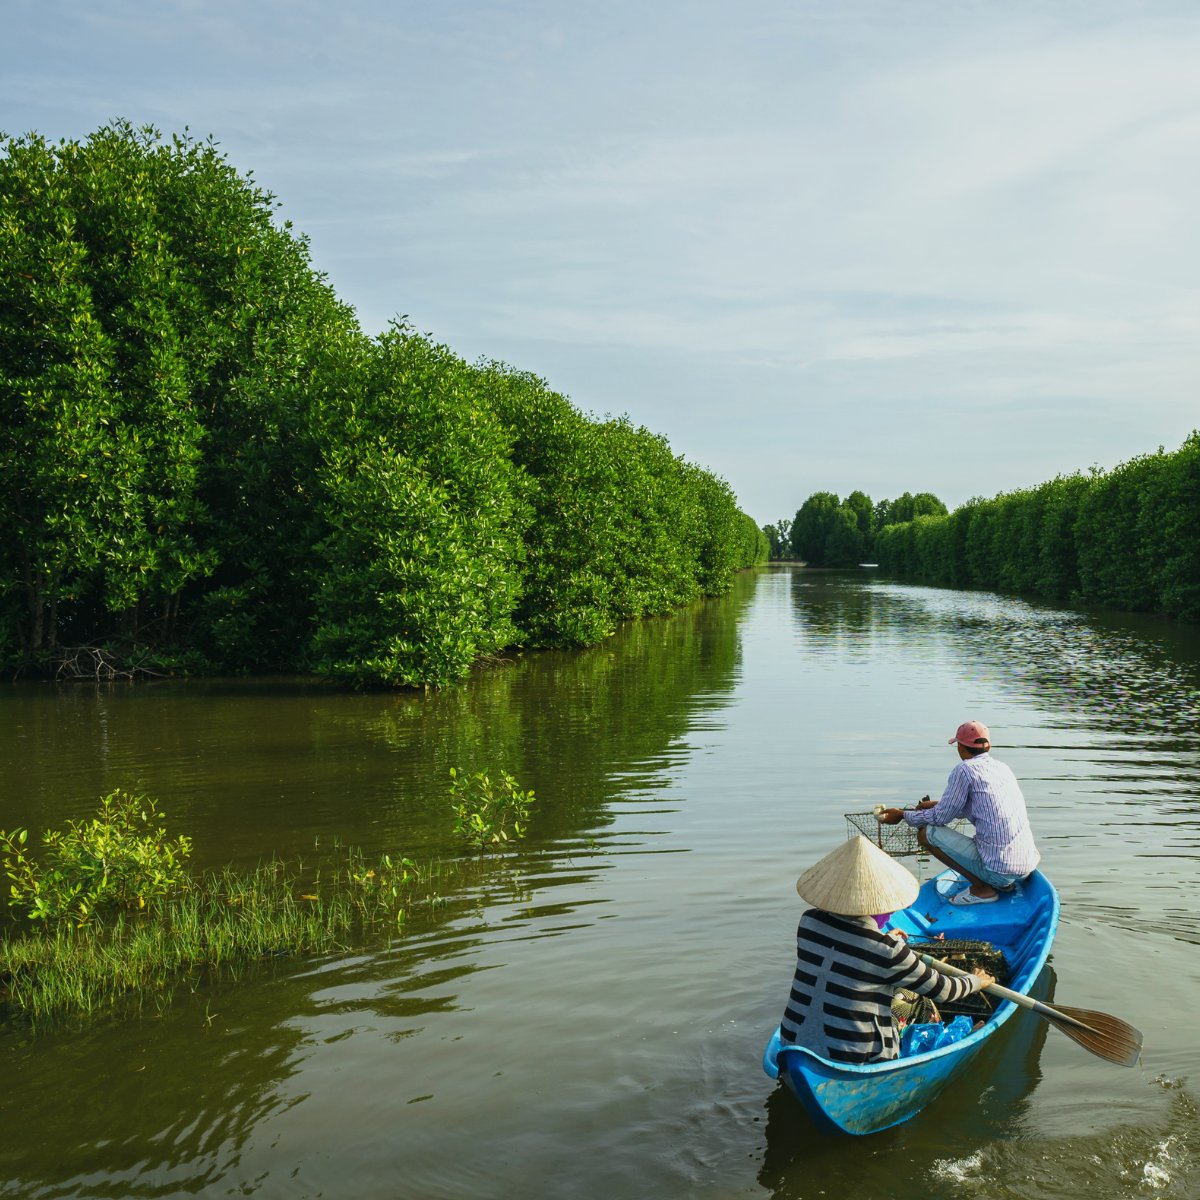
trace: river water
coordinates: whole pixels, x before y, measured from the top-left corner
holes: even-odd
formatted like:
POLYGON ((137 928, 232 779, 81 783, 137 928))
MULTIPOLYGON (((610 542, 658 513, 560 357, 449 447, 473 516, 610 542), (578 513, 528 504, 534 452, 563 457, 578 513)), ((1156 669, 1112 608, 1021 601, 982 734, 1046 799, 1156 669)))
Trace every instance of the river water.
POLYGON ((278 961, 179 995, 168 1006, 78 1027, 0 1032, 0 1193, 5 1196, 524 1197, 1067 1198, 1200 1197, 1200 1009, 1200 633, 1151 620, 1052 610, 990 595, 891 585, 872 576, 773 567, 742 575, 732 596, 631 626, 589 652, 531 654, 431 695, 354 695, 298 681, 171 682, 106 689, 11 685, 0 692, 0 827, 50 827, 91 812, 99 795, 120 786, 158 797, 173 831, 193 834, 197 866, 284 856, 316 863, 336 843, 433 862, 457 856, 446 795, 449 768, 508 770, 539 798, 529 838, 510 854, 462 864, 415 904, 398 936, 320 959, 278 961), (1111 1011, 1145 1031, 1144 1064, 1126 1071, 1095 1058, 1030 1014, 1017 1013, 965 1076, 909 1124, 862 1140, 819 1135, 790 1094, 761 1073, 761 1049, 782 1012, 793 967, 797 873, 845 838, 844 814, 939 794, 956 757, 946 738, 965 717, 982 718, 1024 786, 1044 864, 1063 901, 1048 983, 1060 1003, 1111 1011))

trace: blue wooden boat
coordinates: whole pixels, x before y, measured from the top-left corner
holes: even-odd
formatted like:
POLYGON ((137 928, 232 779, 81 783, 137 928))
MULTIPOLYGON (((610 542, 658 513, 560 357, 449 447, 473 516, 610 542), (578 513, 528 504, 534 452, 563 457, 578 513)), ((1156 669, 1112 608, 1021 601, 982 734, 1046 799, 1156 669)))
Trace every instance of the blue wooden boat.
MULTIPOLYGON (((808 1049, 781 1042, 778 1027, 764 1051, 763 1068, 770 1077, 783 1079, 822 1130, 860 1135, 881 1131, 906 1121, 926 1107, 956 1076, 965 1071, 986 1043, 1018 1008, 1014 1002, 1002 999, 984 1025, 957 1042, 909 1057, 861 1065, 840 1064, 824 1059, 808 1049)), ((926 880, 912 906, 893 915, 887 927, 908 932, 915 950, 918 942, 944 933, 947 939, 978 939, 990 942, 1005 953, 1010 969, 1009 989, 1027 995, 1046 965, 1059 919, 1059 902, 1056 890, 1038 870, 993 904, 957 907, 936 892, 937 879, 926 880)), ((936 956, 936 946, 922 950, 936 956)))

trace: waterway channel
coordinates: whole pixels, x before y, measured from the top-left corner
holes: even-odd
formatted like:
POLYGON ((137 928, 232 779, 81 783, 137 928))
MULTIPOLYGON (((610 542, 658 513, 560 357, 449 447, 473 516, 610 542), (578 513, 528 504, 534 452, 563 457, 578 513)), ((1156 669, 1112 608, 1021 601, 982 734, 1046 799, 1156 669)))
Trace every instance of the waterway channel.
POLYGON ((37 1032, 11 1025, 0 1031, 0 1195, 15 1197, 592 1197, 981 1198, 1197 1197, 1200 1193, 1200 1037, 1200 631, 1149 619, 1048 609, 990 595, 893 585, 869 573, 825 573, 780 566, 741 575, 732 596, 630 626, 592 651, 525 655, 430 695, 352 694, 298 680, 167 681, 103 688, 10 684, 0 689, 0 827, 43 829, 90 813, 99 795, 119 787, 156 796, 172 829, 195 837, 195 865, 250 864, 274 855, 316 863, 335 844, 402 853, 424 863, 458 857, 447 799, 448 770, 507 770, 538 795, 530 836, 515 849, 455 872, 414 906, 396 936, 316 959, 280 960, 177 996, 166 1008, 37 1032), (797 873, 846 837, 844 814, 939 794, 956 757, 946 738, 965 717, 982 718, 1025 789, 1045 869, 1063 900, 1049 983, 1060 1003, 1111 1011, 1145 1031, 1143 1065, 1126 1071, 1096 1059, 1031 1015, 1018 1014, 963 1077, 911 1123, 863 1140, 818 1134, 791 1095, 762 1074, 760 1054, 782 1011, 794 963, 797 873))

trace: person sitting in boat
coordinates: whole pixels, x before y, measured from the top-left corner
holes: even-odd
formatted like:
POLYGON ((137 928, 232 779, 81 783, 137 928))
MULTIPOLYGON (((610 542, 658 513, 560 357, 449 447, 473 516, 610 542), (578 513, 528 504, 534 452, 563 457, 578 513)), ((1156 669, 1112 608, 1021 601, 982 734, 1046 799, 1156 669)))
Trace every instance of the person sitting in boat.
POLYGON ((891 1003, 894 993, 901 988, 930 997, 936 1003, 951 1003, 996 982, 981 969, 966 977, 951 977, 925 964, 905 942, 880 928, 875 917, 913 904, 920 887, 911 872, 859 835, 824 857, 802 874, 795 885, 800 897, 813 906, 802 914, 797 931, 797 964, 787 1007, 780 1025, 780 1039, 785 1043, 805 1046, 827 1060, 843 1063, 862 1063, 898 1057, 899 1037, 893 1026, 891 1003))
POLYGON ((1011 768, 992 757, 989 729, 981 721, 963 722, 948 743, 956 745, 960 761, 951 771, 945 791, 938 802, 926 797, 913 809, 886 808, 877 817, 883 824, 896 824, 902 820, 919 828, 918 840, 933 856, 959 873, 960 878, 947 882, 951 903, 959 906, 995 902, 999 893, 1008 892, 1037 867, 1041 855, 1035 845, 1022 792, 1011 768), (950 822, 964 817, 975 826, 974 838, 948 827, 950 822))

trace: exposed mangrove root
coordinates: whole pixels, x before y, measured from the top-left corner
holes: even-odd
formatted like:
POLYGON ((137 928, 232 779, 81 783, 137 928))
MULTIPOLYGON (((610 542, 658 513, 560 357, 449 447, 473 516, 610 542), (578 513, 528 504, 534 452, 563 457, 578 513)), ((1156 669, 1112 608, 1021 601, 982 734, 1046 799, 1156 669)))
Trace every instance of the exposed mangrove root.
POLYGON ((108 648, 95 646, 80 646, 59 649, 51 660, 55 670, 55 679, 63 681, 110 682, 121 680, 132 681, 138 678, 165 677, 163 672, 155 670, 141 663, 122 658, 108 648))

